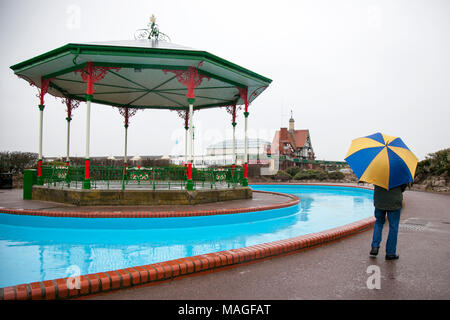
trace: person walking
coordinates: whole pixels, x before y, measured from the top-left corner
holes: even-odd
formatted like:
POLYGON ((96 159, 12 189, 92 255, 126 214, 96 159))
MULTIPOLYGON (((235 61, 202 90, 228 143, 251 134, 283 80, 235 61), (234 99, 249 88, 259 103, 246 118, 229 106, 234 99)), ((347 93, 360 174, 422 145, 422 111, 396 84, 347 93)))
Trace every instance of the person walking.
POLYGON ((377 257, 382 237, 382 230, 387 216, 389 223, 389 231, 386 246, 386 253, 385 260, 394 260, 399 259, 399 255, 396 253, 399 224, 403 198, 403 193, 408 185, 404 184, 403 185, 387 190, 378 186, 374 185, 374 205, 375 209, 374 213, 376 220, 374 226, 370 255, 372 257, 377 257))
POLYGON ((380 245, 382 233, 382 229, 387 216, 389 223, 389 233, 386 245, 386 260, 394 260, 399 258, 396 252, 398 230, 403 198, 403 193, 406 188, 408 183, 413 183, 416 169, 418 163, 418 159, 400 138, 378 132, 371 135, 354 139, 351 144, 345 159, 353 171, 358 181, 362 181, 374 185, 374 197, 375 215, 376 221, 374 227, 372 243, 372 248, 369 254, 373 257, 377 256, 380 245))

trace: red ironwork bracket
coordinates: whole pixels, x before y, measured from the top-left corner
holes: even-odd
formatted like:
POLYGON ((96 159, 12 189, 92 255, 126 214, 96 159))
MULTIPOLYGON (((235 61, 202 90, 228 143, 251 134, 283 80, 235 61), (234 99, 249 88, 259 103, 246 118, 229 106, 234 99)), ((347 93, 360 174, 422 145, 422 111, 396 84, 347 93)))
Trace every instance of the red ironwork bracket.
POLYGON ((50 83, 50 81, 54 78, 44 79, 41 76, 41 86, 39 87, 32 81, 30 81, 30 86, 33 86, 37 88, 38 89, 38 93, 37 97, 39 98, 40 102, 40 106, 44 107, 44 97, 48 90, 50 83))
MULTIPOLYGON (((172 110, 177 112, 178 116, 184 120, 185 128, 187 131, 189 124, 189 111, 186 109, 182 110, 172 110)), ((197 110, 193 110, 194 113, 197 110)))
POLYGON ((128 127, 129 123, 129 118, 130 118, 135 115, 138 110, 139 109, 134 108, 124 107, 117 107, 119 111, 119 112, 124 118, 124 123, 125 127, 128 127))
POLYGON ((236 103, 233 105, 227 106, 225 107, 227 112, 232 115, 232 124, 235 123, 236 123, 237 111, 241 109, 241 106, 237 106, 236 103))
POLYGON ((248 98, 248 87, 243 88, 237 87, 237 88, 239 92, 240 97, 243 101, 245 106, 245 112, 248 112, 249 101, 248 98))
POLYGON ((189 67, 188 70, 168 70, 164 69, 163 71, 166 75, 169 71, 170 72, 175 74, 178 81, 182 84, 187 87, 188 91, 186 96, 190 99, 194 99, 195 95, 194 91, 196 87, 200 86, 204 78, 210 79, 210 77, 203 75, 198 72, 198 68, 194 67, 189 67))
POLYGON ((43 79, 41 78, 40 99, 40 104, 43 105, 44 105, 44 97, 45 95, 48 91, 49 86, 50 82, 50 79, 43 79))
POLYGON ((252 98, 257 96, 257 92, 261 89, 263 88, 267 88, 267 86, 263 86, 259 87, 253 91, 250 95, 249 100, 250 102, 251 98, 252 98))
POLYGON ((245 107, 245 112, 248 112, 248 107, 250 103, 251 98, 256 97, 259 90, 263 88, 266 88, 266 86, 262 86, 255 89, 249 96, 248 91, 248 87, 243 88, 237 87, 237 90, 238 88, 240 98, 243 100, 245 107))
POLYGON ((120 67, 111 67, 95 66, 93 62, 87 62, 87 66, 85 68, 74 71, 76 73, 74 74, 80 73, 83 80, 83 81, 87 83, 87 89, 86 94, 91 95, 95 92, 93 88, 95 82, 97 82, 103 79, 106 75, 109 70, 113 70, 118 71, 120 70, 120 67))
POLYGON ((76 109, 80 104, 80 102, 81 101, 70 98, 63 98, 61 102, 66 105, 67 116, 66 120, 71 121, 72 117, 72 110, 76 109))

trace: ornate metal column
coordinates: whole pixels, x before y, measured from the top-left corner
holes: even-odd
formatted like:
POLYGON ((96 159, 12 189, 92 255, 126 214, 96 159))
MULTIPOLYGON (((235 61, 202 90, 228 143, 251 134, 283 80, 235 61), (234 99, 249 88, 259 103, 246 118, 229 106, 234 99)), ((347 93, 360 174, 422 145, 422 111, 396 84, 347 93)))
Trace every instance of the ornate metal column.
POLYGON ((232 125, 233 129, 232 142, 233 140, 232 147, 232 173, 234 177, 234 175, 235 167, 237 163, 236 146, 235 132, 236 122, 236 115, 237 117, 236 111, 240 108, 236 106, 236 102, 235 101, 234 105, 226 107, 228 114, 229 112, 232 116, 232 125))
POLYGON ((87 62, 87 66, 82 69, 74 71, 76 73, 80 73, 83 80, 87 84, 86 97, 86 103, 87 107, 86 116, 86 138, 85 161, 85 177, 83 183, 83 189, 90 189, 90 177, 89 173, 90 159, 90 116, 91 102, 93 98, 94 88, 93 89, 94 83, 104 78, 108 70, 113 69, 117 71, 121 68, 113 67, 104 67, 94 66, 94 62, 87 62))
POLYGON ((131 111, 129 107, 118 107, 118 109, 120 113, 124 118, 124 126, 125 130, 124 137, 124 174, 126 174, 127 162, 127 132, 129 125, 129 118, 130 118, 135 115, 138 109, 134 108, 131 108, 131 111))
POLYGON ((190 99, 188 99, 189 105, 189 120, 188 124, 189 130, 189 163, 193 164, 194 160, 193 145, 194 141, 193 132, 193 105, 195 101, 194 97, 190 99))
POLYGON ((237 161, 236 152, 236 147, 235 132, 235 128, 237 124, 236 121, 236 116, 237 116, 236 112, 239 108, 236 106, 236 102, 234 105, 226 107, 228 114, 229 112, 232 116, 232 122, 231 122, 233 129, 233 135, 232 142, 233 140, 232 151, 233 157, 232 161, 233 165, 235 165, 237 161))
POLYGON ((80 101, 72 99, 73 98, 64 98, 63 100, 62 98, 62 103, 66 105, 66 109, 67 115, 66 119, 67 123, 67 133, 66 154, 66 166, 69 166, 70 162, 70 123, 72 119, 72 110, 76 109, 79 105, 80 101))
POLYGON ((248 87, 244 87, 246 88, 238 88, 240 97, 244 102, 245 107, 244 116, 245 116, 244 129, 245 134, 244 139, 244 178, 242 182, 243 187, 244 186, 248 186, 248 179, 247 175, 248 167, 248 114, 249 116, 248 108, 249 104, 248 99, 248 87))
POLYGON ((188 138, 189 120, 189 112, 186 110, 184 111, 185 115, 184 117, 185 121, 185 157, 185 165, 187 165, 188 159, 187 160, 188 154, 188 138))
POLYGON ((42 79, 42 76, 41 79, 41 85, 40 90, 38 87, 39 93, 39 97, 40 101, 39 108, 40 112, 39 133, 39 148, 38 165, 38 169, 37 184, 42 186, 44 182, 42 174, 42 167, 43 155, 42 151, 43 141, 43 112, 45 107, 44 102, 44 97, 48 90, 50 82, 50 79, 42 79))
POLYGON ((189 140, 188 175, 188 180, 186 186, 187 190, 193 190, 192 168, 192 164, 194 160, 193 147, 193 106, 195 102, 195 95, 194 91, 196 87, 200 86, 204 78, 211 79, 204 75, 203 75, 198 72, 198 68, 194 67, 189 67, 188 70, 163 70, 164 73, 171 72, 175 74, 178 81, 182 84, 187 87, 188 91, 187 95, 187 99, 189 106, 188 126, 189 130, 189 140))

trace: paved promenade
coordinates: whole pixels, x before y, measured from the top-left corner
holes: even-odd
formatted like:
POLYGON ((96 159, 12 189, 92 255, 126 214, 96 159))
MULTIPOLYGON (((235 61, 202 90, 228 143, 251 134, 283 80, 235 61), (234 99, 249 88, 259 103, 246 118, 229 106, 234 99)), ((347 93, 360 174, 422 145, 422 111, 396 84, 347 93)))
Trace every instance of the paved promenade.
MULTIPOLYGON (((406 191, 404 195, 406 205, 402 212, 398 243, 399 261, 384 261, 384 248, 388 230, 387 221, 383 233, 383 240, 379 255, 376 259, 369 257, 372 230, 367 231, 311 250, 211 273, 192 276, 155 285, 134 287, 128 289, 86 297, 82 299, 279 299, 287 300, 292 299, 450 299, 450 196, 445 194, 406 191), (371 266, 379 266, 381 278, 381 289, 368 289, 366 283, 369 276, 367 269, 371 266)), ((22 200, 22 190, 0 190, 0 207, 13 208, 67 211, 81 209, 77 207, 45 202, 22 200)), ((192 206, 196 209, 206 210, 229 207, 260 206, 287 201, 285 197, 254 192, 254 200, 237 200, 224 204, 208 204, 192 206)), ((169 207, 164 208, 146 207, 138 210, 187 210, 191 206, 169 207)), ((133 207, 102 207, 101 210, 137 210, 133 207)), ((91 208, 97 211, 100 207, 91 208)))
POLYGON ((405 191, 406 206, 402 212, 398 243, 399 261, 384 261, 384 249, 388 228, 387 221, 383 233, 383 240, 379 255, 376 259, 369 257, 372 229, 348 238, 321 247, 290 255, 218 272, 185 278, 152 286, 132 288, 115 292, 94 296, 87 299, 273 299, 294 299, 450 299, 450 196, 438 194, 412 191, 405 191), (369 276, 366 269, 372 265, 379 266, 381 275, 381 289, 368 289, 366 284, 369 276))

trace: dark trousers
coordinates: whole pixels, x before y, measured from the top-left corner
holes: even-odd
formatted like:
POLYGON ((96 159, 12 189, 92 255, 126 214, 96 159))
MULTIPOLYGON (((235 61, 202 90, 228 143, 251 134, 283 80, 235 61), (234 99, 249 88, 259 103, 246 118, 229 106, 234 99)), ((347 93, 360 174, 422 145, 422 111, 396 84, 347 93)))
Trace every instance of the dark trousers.
POLYGON ((376 220, 374 226, 372 243, 372 247, 379 247, 382 239, 382 230, 387 216, 389 223, 389 231, 387 240, 386 245, 386 255, 395 255, 396 253, 397 242, 399 222, 400 220, 401 209, 394 211, 381 210, 376 208, 374 213, 376 220))

